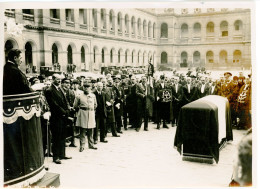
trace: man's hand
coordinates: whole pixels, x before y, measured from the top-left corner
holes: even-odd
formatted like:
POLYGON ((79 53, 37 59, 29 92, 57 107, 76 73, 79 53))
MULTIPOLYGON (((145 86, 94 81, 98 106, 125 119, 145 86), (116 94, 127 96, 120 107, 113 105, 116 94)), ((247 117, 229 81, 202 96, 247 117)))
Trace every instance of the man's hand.
POLYGON ((107 107, 108 106, 109 106, 113 105, 109 102, 106 102, 107 107))
POLYGON ((50 112, 46 112, 43 114, 43 118, 47 120, 49 120, 51 115, 51 113, 50 112))
POLYGON ((120 103, 118 103, 115 105, 117 109, 120 109, 120 103))

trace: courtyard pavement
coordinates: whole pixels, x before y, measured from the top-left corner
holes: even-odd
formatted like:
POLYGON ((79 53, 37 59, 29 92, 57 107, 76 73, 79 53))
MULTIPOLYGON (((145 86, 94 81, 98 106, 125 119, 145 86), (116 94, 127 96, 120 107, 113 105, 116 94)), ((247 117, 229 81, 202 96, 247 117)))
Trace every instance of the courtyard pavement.
POLYGON ((72 160, 62 160, 62 164, 58 165, 52 162, 52 158, 46 159, 45 164, 49 166, 49 172, 60 173, 61 188, 84 188, 88 189, 101 188, 165 188, 180 188, 195 187, 199 188, 204 187, 227 187, 231 179, 233 164, 233 159, 237 149, 237 145, 246 132, 243 130, 233 130, 234 141, 228 143, 220 152, 219 164, 209 164, 185 161, 182 161, 182 157, 173 146, 176 129, 176 127, 171 127, 168 129, 162 128, 158 131, 155 124, 149 123, 149 131, 144 131, 143 128, 138 132, 132 129, 124 130, 120 137, 112 137, 110 132, 107 137, 108 143, 98 143, 96 146, 98 150, 85 149, 83 152, 79 152, 79 140, 76 139, 77 148, 70 147, 66 147, 66 156, 72 156, 72 160))

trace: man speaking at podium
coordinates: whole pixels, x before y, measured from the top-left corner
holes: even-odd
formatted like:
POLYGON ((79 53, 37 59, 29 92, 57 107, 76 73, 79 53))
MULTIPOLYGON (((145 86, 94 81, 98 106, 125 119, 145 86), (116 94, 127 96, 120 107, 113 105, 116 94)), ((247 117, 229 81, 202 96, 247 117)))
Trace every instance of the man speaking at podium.
POLYGON ((3 80, 3 95, 12 95, 16 94, 29 93, 33 91, 29 86, 29 83, 27 79, 25 74, 19 69, 19 67, 22 63, 22 58, 21 51, 17 49, 11 49, 9 53, 8 54, 8 60, 5 65, 4 67, 3 80))

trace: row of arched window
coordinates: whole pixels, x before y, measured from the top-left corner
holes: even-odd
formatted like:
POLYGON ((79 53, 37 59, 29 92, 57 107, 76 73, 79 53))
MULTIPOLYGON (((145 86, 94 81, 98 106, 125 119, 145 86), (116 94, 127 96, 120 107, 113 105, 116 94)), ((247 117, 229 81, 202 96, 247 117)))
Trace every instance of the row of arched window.
MULTIPOLYGON (((218 63, 223 64, 228 63, 228 54, 226 50, 221 50, 219 53, 219 59, 218 63)), ((233 53, 233 63, 241 63, 242 58, 242 54, 240 50, 235 50, 233 53)), ((206 63, 214 63, 217 61, 214 59, 214 55, 213 51, 207 51, 206 54, 206 63)), ((193 54, 192 58, 192 62, 195 63, 200 63, 201 59, 201 55, 199 51, 195 51, 193 54)), ((180 55, 181 59, 181 63, 187 63, 188 61, 188 54, 186 51, 182 51, 180 55)), ((161 63, 164 64, 168 63, 168 56, 167 52, 163 51, 161 54, 161 63)))
MULTIPOLYGON (((119 32, 119 34, 123 32, 127 34, 135 34, 137 33, 140 37, 142 32, 144 37, 148 37, 155 38, 155 32, 156 24, 151 21, 147 21, 146 19, 142 20, 139 18, 136 20, 135 16, 130 17, 128 14, 123 15, 123 12, 118 12, 115 16, 115 14, 114 10, 110 9, 108 16, 109 17, 108 22, 110 23, 107 23, 106 14, 107 16, 107 10, 105 9, 101 9, 100 11, 101 25, 101 29, 108 29, 113 32, 114 30, 115 32, 115 26, 117 26, 117 32, 119 32), (124 32, 123 29, 123 25, 124 27, 124 32)), ((98 13, 97 9, 92 9, 92 16, 93 26, 96 27, 98 26, 98 13)))
MULTIPOLYGON (((98 9, 79 9, 79 24, 87 25, 88 15, 87 10, 91 10, 92 18, 93 31, 97 31, 97 27, 100 26, 101 30, 110 30, 110 32, 118 32, 119 35, 122 35, 123 32, 128 35, 130 34, 134 35, 136 34, 139 36, 143 35, 144 37, 155 38, 156 24, 155 22, 149 21, 145 19, 137 18, 137 20, 135 16, 130 16, 126 13, 124 16, 122 12, 115 13, 113 9, 109 10, 109 14, 107 9, 100 9, 100 12, 98 12, 98 9), (98 23, 98 16, 100 19, 100 23, 98 23), (117 31, 114 29, 117 28, 117 31)), ((208 35, 214 34, 216 26, 215 26, 214 22, 210 21, 203 27, 200 22, 195 22, 191 28, 186 22, 180 25, 180 31, 181 37, 188 37, 189 31, 192 28, 193 35, 200 35, 202 28, 205 28, 207 36, 208 35)), ((226 21, 222 21, 219 26, 220 30, 220 36, 224 37, 229 35, 229 23, 226 21)), ((160 38, 168 38, 168 24, 163 22, 160 26, 160 38)), ((75 22, 74 15, 74 9, 65 9, 65 16, 67 22, 75 22)), ((236 32, 242 31, 243 24, 241 20, 236 20, 233 24, 233 31, 238 31, 236 32)), ((60 19, 60 9, 50 9, 50 18, 60 19)), ((34 14, 33 9, 23 9, 23 13, 28 14, 34 14)), ((176 23, 173 30, 179 29, 176 23)))
MULTIPOLYGON (((222 21, 220 24, 219 29, 220 27, 221 36, 224 37, 229 35, 229 25, 227 21, 222 21)), ((207 35, 214 34, 215 30, 215 26, 214 22, 209 22, 205 25, 206 33, 207 35)), ((189 28, 188 24, 184 23, 183 23, 180 28, 181 37, 187 37, 189 33, 189 28)), ((192 27, 192 31, 194 35, 200 35, 202 28, 200 23, 199 22, 195 22, 192 27)), ((161 38, 168 38, 168 24, 166 23, 162 23, 161 26, 161 38)), ((242 31, 243 24, 241 20, 236 20, 233 24, 234 29, 233 30, 237 32, 242 31)), ((175 25, 174 29, 177 29, 177 26, 175 25)))
MULTIPOLYGON (((149 59, 152 55, 153 54, 151 52, 147 53, 146 51, 142 53, 140 50, 136 55, 135 51, 136 52, 134 49, 131 53, 129 49, 124 51, 120 48, 117 52, 114 48, 109 51, 109 57, 107 52, 106 48, 102 48, 101 52, 99 52, 97 47, 93 47, 93 63, 98 63, 97 61, 98 56, 102 55, 101 56, 101 63, 109 62, 112 63, 134 63, 143 64, 147 62, 147 64, 149 59), (114 61, 116 61, 115 59, 117 55, 117 62, 114 61), (109 60, 105 59, 109 58, 109 60)), ((58 58, 59 54, 57 45, 54 43, 52 46, 52 63, 58 63, 58 58)), ((68 64, 73 64, 73 51, 71 46, 70 44, 67 48, 67 56, 68 64)), ((84 46, 82 46, 80 51, 81 57, 81 63, 86 63, 86 50, 84 46)))
MULTIPOLYGON (((109 60, 110 63, 115 63, 115 56, 117 56, 117 63, 132 63, 143 64, 148 63, 149 58, 153 57, 152 58, 154 61, 154 55, 152 55, 151 50, 148 54, 146 51, 142 53, 141 51, 138 51, 137 55, 135 50, 134 49, 131 53, 129 49, 124 51, 121 49, 120 48, 117 52, 113 47, 109 52, 109 60)), ((106 58, 108 58, 106 55, 108 55, 107 52, 106 48, 102 48, 101 53, 101 62, 103 63, 107 62, 106 58)), ((96 58, 97 54, 98 56, 98 52, 97 48, 94 48, 93 50, 94 62, 95 64, 96 58)))
MULTIPOLYGON (((154 64, 155 53, 150 52, 141 52, 140 49, 137 53, 134 49, 131 53, 129 49, 124 51, 121 48, 117 51, 113 48, 108 52, 106 48, 102 48, 101 53, 99 52, 97 47, 93 47, 93 62, 98 64, 97 57, 101 55, 101 62, 103 63, 107 62, 114 63, 131 63, 141 65, 147 64, 149 59, 152 58, 154 64)), ((218 62, 214 57, 214 52, 210 50, 206 52, 206 63, 213 63, 217 62, 221 64, 228 63, 228 54, 226 50, 221 50, 218 54, 218 62)), ((33 50, 31 42, 27 42, 25 45, 25 63, 31 67, 33 66, 33 50)), ((58 46, 54 43, 52 46, 52 63, 54 64, 59 62, 59 53, 58 46)), ((242 54, 240 50, 234 50, 233 53, 233 58, 231 61, 234 63, 241 63, 242 59, 242 54)), ((67 50, 67 64, 73 64, 73 49, 71 45, 68 45, 67 50)), ((192 63, 201 63, 201 54, 199 51, 195 51, 192 55, 192 63)), ((160 53, 160 58, 161 64, 168 63, 168 53, 164 51, 160 53)), ((187 63, 189 58, 187 51, 182 51, 180 54, 181 63, 187 63)), ((81 58, 81 63, 86 63, 86 49, 83 45, 80 50, 81 58)), ((12 42, 9 39, 5 44, 5 51, 7 52, 14 47, 12 42)))

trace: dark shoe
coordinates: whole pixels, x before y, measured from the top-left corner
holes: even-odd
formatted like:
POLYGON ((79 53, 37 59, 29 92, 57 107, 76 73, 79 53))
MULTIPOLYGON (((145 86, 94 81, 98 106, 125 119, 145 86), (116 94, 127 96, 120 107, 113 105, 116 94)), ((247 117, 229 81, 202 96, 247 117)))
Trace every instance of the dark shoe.
POLYGON ((95 141, 94 140, 94 144, 97 144, 99 142, 95 141))
POLYGON ((139 132, 140 128, 138 128, 134 129, 138 132, 139 132))
POLYGON ((92 146, 93 147, 89 147, 89 149, 97 150, 97 148, 92 146))
POLYGON ((101 140, 100 142, 105 143, 109 142, 106 140, 101 140))
POLYGON ((160 129, 160 125, 158 123, 157 128, 159 131, 160 129))
POLYGON ((164 127, 162 128, 166 128, 169 129, 169 128, 166 124, 162 126, 164 127))
POLYGON ((123 132, 121 131, 116 131, 119 133, 123 134, 123 132))
POLYGON ((58 159, 52 161, 57 164, 61 164, 61 161, 58 159))
POLYGON ((145 128, 144 131, 148 131, 148 128, 145 128))
POLYGON ((78 147, 74 144, 70 144, 69 147, 78 147))
POLYGON ((44 153, 46 154, 43 156, 48 157, 53 157, 53 154, 49 154, 48 156, 48 153, 44 153))
POLYGON ((126 130, 128 130, 128 128, 126 127, 123 128, 126 130))
POLYGON ((80 152, 84 151, 84 147, 80 147, 79 152, 80 152))
POLYGON ((120 137, 120 135, 113 135, 113 137, 120 137))
POLYGON ((59 159, 69 160, 67 159, 72 159, 72 157, 68 157, 64 156, 66 157, 62 157, 59 159))

